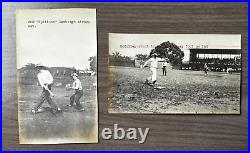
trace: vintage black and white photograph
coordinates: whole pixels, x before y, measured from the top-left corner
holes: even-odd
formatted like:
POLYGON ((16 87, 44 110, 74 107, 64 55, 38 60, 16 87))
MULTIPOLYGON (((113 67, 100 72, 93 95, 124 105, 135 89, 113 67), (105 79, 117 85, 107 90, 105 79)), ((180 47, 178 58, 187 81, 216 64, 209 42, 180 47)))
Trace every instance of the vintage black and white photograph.
POLYGON ((96 65, 97 61, 96 16, 96 9, 42 9, 40 10, 17 10, 16 15, 17 66, 18 100, 19 139, 20 144, 47 144, 70 143, 98 143, 98 121, 97 88, 97 69, 96 65))
POLYGON ((240 96, 241 74, 241 34, 145 34, 123 34, 109 33, 109 92, 108 90, 109 113, 134 113, 157 114, 240 114, 240 96))

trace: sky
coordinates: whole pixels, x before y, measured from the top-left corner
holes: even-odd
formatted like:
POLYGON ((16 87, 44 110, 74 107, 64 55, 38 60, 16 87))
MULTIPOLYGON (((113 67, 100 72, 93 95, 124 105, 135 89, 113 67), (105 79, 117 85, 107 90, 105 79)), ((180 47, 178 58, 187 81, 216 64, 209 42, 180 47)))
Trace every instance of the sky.
POLYGON ((189 53, 190 55, 189 49, 192 48, 215 49, 241 49, 241 34, 234 35, 224 34, 118 34, 110 33, 109 36, 109 53, 118 52, 124 55, 128 56, 133 57, 137 54, 149 54, 152 49, 157 45, 161 44, 162 42, 169 41, 181 47, 181 50, 184 51, 184 57, 183 61, 189 61, 189 53))
POLYGON ((49 10, 18 10, 16 14, 17 48, 17 68, 21 68, 28 63, 42 64, 49 67, 74 67, 78 69, 82 69, 89 68, 89 57, 97 55, 96 13, 96 9, 51 9, 49 10), (66 21, 66 23, 59 23, 59 21, 66 21), (47 22, 51 22, 56 21, 55 23, 45 23, 47 22), (75 20, 76 23, 72 24, 75 20), (32 23, 33 20, 36 23, 32 23))

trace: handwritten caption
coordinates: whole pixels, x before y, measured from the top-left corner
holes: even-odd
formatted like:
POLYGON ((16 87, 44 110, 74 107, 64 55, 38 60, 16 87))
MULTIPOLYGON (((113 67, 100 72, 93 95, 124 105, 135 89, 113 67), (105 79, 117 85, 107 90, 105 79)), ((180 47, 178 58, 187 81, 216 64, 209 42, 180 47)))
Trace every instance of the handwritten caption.
POLYGON ((87 20, 28 20, 27 23, 27 27, 30 28, 36 28, 40 25, 51 24, 73 24, 71 25, 76 24, 88 24, 91 22, 87 20))

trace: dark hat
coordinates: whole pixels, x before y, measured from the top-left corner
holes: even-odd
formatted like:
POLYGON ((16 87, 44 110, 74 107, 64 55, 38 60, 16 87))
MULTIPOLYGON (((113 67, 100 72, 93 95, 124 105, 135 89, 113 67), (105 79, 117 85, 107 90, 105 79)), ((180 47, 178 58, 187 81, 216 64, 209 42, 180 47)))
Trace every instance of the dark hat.
POLYGON ((36 64, 35 68, 36 67, 37 68, 41 68, 46 67, 44 65, 40 64, 36 64))
POLYGON ((77 73, 73 73, 72 76, 73 77, 74 76, 78 77, 77 73))

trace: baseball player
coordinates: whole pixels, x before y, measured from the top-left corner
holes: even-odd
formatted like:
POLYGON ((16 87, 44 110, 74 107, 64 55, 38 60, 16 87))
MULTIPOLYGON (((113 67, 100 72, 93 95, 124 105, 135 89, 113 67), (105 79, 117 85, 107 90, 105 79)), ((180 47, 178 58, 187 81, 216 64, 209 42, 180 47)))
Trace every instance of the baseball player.
POLYGON ((157 80, 157 72, 158 62, 164 61, 162 60, 157 59, 157 57, 156 53, 155 53, 151 55, 154 56, 148 60, 144 63, 143 67, 147 67, 145 66, 150 65, 150 69, 152 73, 152 76, 148 78, 147 78, 145 83, 149 83, 149 80, 151 80, 153 85, 154 84, 155 84, 157 80))
POLYGON ((162 68, 163 76, 166 76, 167 64, 168 64, 166 60, 162 63, 162 68))
POLYGON ((79 101, 83 94, 83 92, 81 82, 78 78, 78 75, 75 73, 74 72, 72 76, 74 80, 72 87, 69 88, 76 90, 75 91, 75 92, 70 98, 70 106, 73 106, 75 102, 76 106, 76 109, 80 110, 84 110, 84 109, 80 103, 79 101))
POLYGON ((32 108, 32 113, 36 113, 40 111, 41 109, 40 110, 41 105, 44 103, 45 99, 51 107, 55 110, 57 111, 61 111, 61 109, 57 106, 55 102, 52 101, 51 96, 52 92, 51 91, 53 80, 53 78, 50 72, 49 71, 44 69, 44 66, 43 66, 39 64, 35 66, 38 72, 37 76, 39 83, 42 88, 42 91, 39 102, 38 103, 34 108, 33 110, 32 108))
POLYGON ((207 63, 205 63, 204 66, 204 74, 205 76, 209 73, 207 73, 208 69, 207 63))

